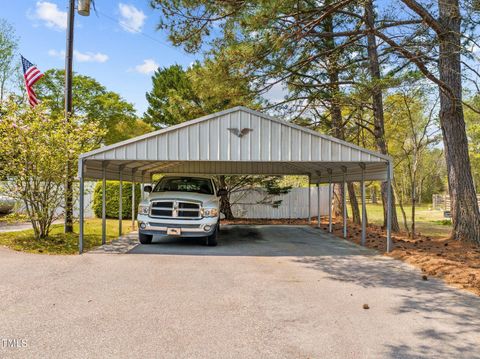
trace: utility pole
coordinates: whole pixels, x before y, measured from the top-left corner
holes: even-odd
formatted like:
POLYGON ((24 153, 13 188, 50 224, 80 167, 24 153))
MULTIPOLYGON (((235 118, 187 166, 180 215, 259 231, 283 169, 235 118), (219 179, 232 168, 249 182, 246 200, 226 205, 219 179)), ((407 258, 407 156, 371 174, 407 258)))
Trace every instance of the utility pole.
MULTIPOLYGON (((67 24, 66 49, 65 62, 65 120, 68 125, 72 111, 72 79, 73 75, 72 71, 73 63, 73 50, 74 28, 75 0, 69 0, 69 4, 67 24)), ((73 233, 73 162, 71 158, 68 158, 67 163, 66 172, 65 195, 65 214, 64 233, 73 233)))
MULTIPOLYGON (((73 62, 74 21, 75 15, 75 0, 69 0, 67 24, 66 42, 65 65, 65 121, 68 125, 73 110, 72 99, 73 62)), ((69 157, 67 161, 66 172, 65 195, 65 212, 64 233, 73 233, 73 187, 75 163, 73 159, 69 157)), ((80 15, 89 16, 90 8, 90 0, 78 0, 78 10, 80 15)))
POLYGON ((69 5, 67 27, 66 47, 65 68, 65 117, 68 122, 68 116, 72 111, 72 78, 73 56, 74 25, 75 5, 75 0, 69 0, 69 5))

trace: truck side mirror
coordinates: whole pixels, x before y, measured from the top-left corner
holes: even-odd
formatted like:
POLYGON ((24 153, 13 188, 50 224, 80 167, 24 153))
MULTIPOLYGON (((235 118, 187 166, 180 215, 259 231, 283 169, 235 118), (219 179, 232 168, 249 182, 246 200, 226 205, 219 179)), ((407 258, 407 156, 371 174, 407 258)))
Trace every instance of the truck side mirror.
POLYGON ((151 190, 153 190, 151 185, 145 185, 143 191, 149 193, 153 191, 151 190))
POLYGON ((226 189, 222 188, 220 189, 218 189, 217 194, 218 197, 224 196, 228 195, 228 191, 226 189))

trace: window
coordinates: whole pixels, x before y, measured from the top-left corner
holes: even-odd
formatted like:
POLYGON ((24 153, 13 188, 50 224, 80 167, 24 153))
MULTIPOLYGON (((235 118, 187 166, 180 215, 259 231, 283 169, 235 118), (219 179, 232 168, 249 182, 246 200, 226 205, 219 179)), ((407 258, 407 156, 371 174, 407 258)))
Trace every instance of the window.
POLYGON ((154 192, 174 191, 187 192, 192 192, 206 194, 210 195, 214 194, 214 192, 211 180, 207 178, 179 177, 166 177, 161 180, 155 187, 154 192))

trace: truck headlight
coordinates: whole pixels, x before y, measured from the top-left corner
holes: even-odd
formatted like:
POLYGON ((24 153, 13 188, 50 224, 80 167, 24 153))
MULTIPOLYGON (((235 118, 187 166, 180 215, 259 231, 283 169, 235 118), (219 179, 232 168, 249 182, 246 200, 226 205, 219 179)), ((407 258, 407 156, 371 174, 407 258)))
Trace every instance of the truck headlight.
POLYGON ((205 217, 217 217, 218 215, 218 209, 216 208, 202 208, 202 216, 205 217))
POLYGON ((144 215, 148 215, 149 213, 149 205, 145 204, 140 204, 138 208, 138 213, 144 215))

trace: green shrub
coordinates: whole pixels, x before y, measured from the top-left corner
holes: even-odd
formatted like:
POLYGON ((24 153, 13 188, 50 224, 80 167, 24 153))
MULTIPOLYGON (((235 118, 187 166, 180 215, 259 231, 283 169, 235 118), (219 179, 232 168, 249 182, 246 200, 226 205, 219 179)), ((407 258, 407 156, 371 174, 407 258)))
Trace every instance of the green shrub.
POLYGON ((436 224, 448 226, 453 224, 452 223, 451 219, 444 219, 442 220, 437 220, 433 222, 436 224))
MULTIPOLYGON (((119 181, 106 181, 106 218, 118 218, 119 200, 119 181)), ((132 207, 132 184, 124 181, 122 191, 122 219, 131 219, 132 207)), ((100 217, 102 216, 102 183, 100 180, 96 185, 94 191, 93 208, 95 216, 100 217)), ((135 184, 135 216, 138 210, 138 205, 140 201, 140 184, 135 184)))

